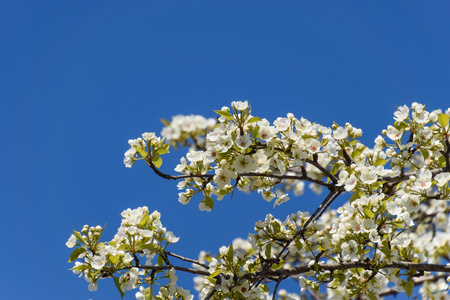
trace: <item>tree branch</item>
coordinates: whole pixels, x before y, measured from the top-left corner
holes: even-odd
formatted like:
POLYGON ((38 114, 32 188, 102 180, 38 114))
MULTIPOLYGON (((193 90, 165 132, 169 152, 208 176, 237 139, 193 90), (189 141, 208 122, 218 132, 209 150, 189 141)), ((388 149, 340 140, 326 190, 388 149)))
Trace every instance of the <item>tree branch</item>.
POLYGON ((205 264, 199 262, 195 260, 183 257, 179 255, 166 251, 164 253, 167 255, 172 256, 179 259, 183 261, 191 262, 192 263, 200 266, 206 269, 209 269, 209 266, 205 264))
MULTIPOLYGON (((439 272, 450 273, 450 265, 429 264, 408 262, 404 262, 400 261, 387 264, 381 267, 374 265, 370 262, 364 262, 360 261, 358 262, 343 262, 336 264, 329 263, 327 264, 318 264, 319 269, 323 271, 331 271, 353 269, 355 268, 372 269, 376 268, 381 269, 397 269, 412 270, 434 272, 439 272)), ((314 265, 306 265, 304 266, 294 267, 286 269, 272 270, 267 270, 264 275, 271 276, 289 276, 302 274, 310 271, 314 271, 314 265)), ((254 274, 250 274, 250 276, 260 276, 263 271, 254 274)))
MULTIPOLYGON (((152 270, 156 271, 163 270, 168 270, 172 268, 176 269, 175 270, 184 272, 198 275, 207 276, 211 275, 209 272, 200 270, 194 269, 178 266, 171 265, 159 266, 154 266, 140 265, 136 267, 138 268, 148 270, 152 270)), ((119 271, 124 270, 128 270, 134 267, 135 266, 131 266, 129 267, 125 267, 121 269, 117 270, 119 271)))

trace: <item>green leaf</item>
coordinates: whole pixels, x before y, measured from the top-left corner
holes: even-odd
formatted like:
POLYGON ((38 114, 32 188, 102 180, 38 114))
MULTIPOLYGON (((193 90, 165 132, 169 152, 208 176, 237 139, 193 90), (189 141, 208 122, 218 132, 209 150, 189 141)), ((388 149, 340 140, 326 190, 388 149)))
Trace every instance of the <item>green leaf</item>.
POLYGON ((443 128, 446 128, 449 123, 450 117, 446 114, 440 113, 442 114, 438 114, 438 121, 439 125, 443 128))
POLYGON ((206 206, 212 209, 214 208, 214 200, 210 197, 209 196, 205 196, 205 199, 204 199, 206 206))
POLYGON ((441 152, 443 155, 439 157, 439 159, 437 161, 440 168, 444 168, 446 165, 446 156, 445 152, 441 151, 441 152))
POLYGON ((164 125, 169 126, 170 126, 171 123, 167 120, 162 118, 160 120, 164 125))
POLYGON ((282 268, 285 262, 284 260, 280 260, 278 263, 274 264, 273 264, 271 268, 277 270, 282 268))
POLYGON ((77 240, 86 245, 88 245, 87 242, 81 234, 80 232, 73 230, 73 233, 77 239, 77 240))
POLYGON ((228 261, 231 263, 233 262, 233 258, 234 254, 233 244, 231 242, 230 245, 228 249, 227 256, 228 261))
POLYGON ((122 299, 123 299, 123 298, 125 294, 126 293, 122 290, 119 278, 117 277, 115 277, 114 280, 116 287, 118 290, 120 294, 122 299))
POLYGON ((351 203, 357 199, 361 198, 360 197, 364 195, 364 192, 360 191, 355 191, 351 197, 350 198, 350 203, 351 203))
POLYGON ((319 264, 316 262, 315 262, 313 267, 314 267, 315 272, 319 274, 319 264))
POLYGON ((397 227, 400 228, 404 228, 404 225, 402 223, 398 222, 393 222, 392 224, 397 227))
POLYGON ((247 122, 247 124, 255 123, 256 122, 261 121, 262 120, 258 117, 254 117, 250 118, 247 122))
POLYGON ((135 146, 135 148, 137 151, 141 156, 141 157, 146 158, 147 158, 148 155, 147 152, 143 149, 139 147, 135 146))
POLYGON ((110 261, 114 264, 116 264, 121 256, 121 254, 117 254, 115 255, 110 257, 110 261))
POLYGON ((118 250, 122 250, 127 251, 129 247, 127 244, 123 244, 121 245, 116 249, 118 250))
POLYGON ((343 283, 346 278, 346 276, 344 274, 340 273, 338 274, 334 274, 334 275, 339 281, 339 282, 343 283))
POLYGON ((372 300, 376 300, 379 298, 371 291, 369 291, 368 294, 369 299, 372 300))
POLYGON ((149 287, 145 289, 142 294, 143 294, 145 298, 143 299, 147 300, 151 300, 153 297, 151 293, 151 291, 152 291, 150 287, 149 287))
POLYGON ((384 166, 388 161, 389 163, 389 159, 377 158, 375 161, 374 165, 377 166, 383 165, 384 166))
POLYGON ((86 251, 86 249, 81 247, 77 248, 71 253, 71 254, 69 258, 68 263, 72 262, 77 259, 80 255, 86 251))
POLYGON ((82 272, 89 268, 87 265, 81 264, 83 265, 79 265, 75 266, 69 270, 80 270, 78 271, 82 272))
POLYGON ((339 164, 335 163, 335 165, 334 163, 331 169, 330 172, 332 175, 335 175, 338 170, 340 166, 339 164))
POLYGON ((429 151, 426 149, 420 149, 420 151, 422 154, 424 160, 426 160, 429 156, 429 151))
POLYGON ((374 217, 374 213, 367 207, 365 208, 364 209, 364 215, 368 218, 372 218, 374 217))
POLYGON ((148 214, 146 214, 141 220, 139 224, 140 227, 144 227, 147 226, 150 219, 148 214))
POLYGON ((270 259, 271 257, 271 251, 272 249, 271 244, 267 244, 269 245, 266 245, 265 252, 266 259, 270 259))
POLYGON ((390 202, 395 199, 396 196, 394 195, 385 200, 388 202, 390 202))
POLYGON ((389 247, 386 241, 383 241, 383 247, 380 248, 381 251, 388 257, 392 256, 391 255, 392 250, 389 247))
POLYGON ((254 139, 258 139, 259 137, 259 126, 254 126, 253 130, 252 131, 252 136, 254 139))
POLYGON ((261 293, 266 295, 267 294, 269 293, 269 287, 265 284, 260 284, 258 287, 261 293))
POLYGON ((406 121, 402 121, 400 122, 396 121, 394 122, 394 126, 397 130, 404 129, 405 129, 409 127, 408 123, 404 122, 406 121))
POLYGON ((414 281, 410 278, 406 283, 404 287, 405 291, 407 296, 410 297, 412 294, 414 286, 414 281))
POLYGON ((156 168, 157 168, 161 167, 162 163, 162 158, 161 160, 160 156, 156 155, 152 157, 152 161, 156 168))
POLYGON ((158 260, 157 258, 158 264, 159 266, 163 266, 165 262, 164 261, 164 260, 161 255, 158 255, 158 260))
POLYGON ((170 152, 168 151, 170 150, 163 148, 159 149, 154 153, 157 155, 162 155, 170 152))
POLYGON ((273 234, 278 234, 280 232, 281 228, 280 224, 277 222, 272 222, 273 234))
POLYGON ((351 156, 352 159, 354 159, 361 155, 362 151, 363 152, 365 148, 365 145, 364 147, 358 148, 352 151, 351 156))
POLYGON ((222 270, 220 269, 218 269, 210 275, 208 277, 212 279, 222 273, 222 270))
POLYGON ((224 117, 226 119, 231 121, 233 118, 231 113, 219 110, 215 110, 213 111, 220 115, 224 117))

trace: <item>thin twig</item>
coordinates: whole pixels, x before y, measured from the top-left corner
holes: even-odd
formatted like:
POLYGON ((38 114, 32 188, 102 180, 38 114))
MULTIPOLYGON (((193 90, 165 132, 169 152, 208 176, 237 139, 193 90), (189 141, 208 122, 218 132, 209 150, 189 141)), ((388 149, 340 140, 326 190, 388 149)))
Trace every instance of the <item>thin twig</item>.
MULTIPOLYGON (((418 271, 435 272, 439 272, 450 273, 450 265, 430 264, 408 262, 400 261, 396 261, 377 268, 380 269, 401 269, 408 270, 412 269, 418 271)), ((324 270, 331 271, 352 269, 357 268, 361 268, 369 270, 374 269, 376 266, 371 262, 360 261, 358 262, 342 262, 335 264, 333 263, 317 264, 319 269, 324 270)), ((305 266, 294 267, 286 269, 272 270, 266 270, 265 275, 270 276, 287 276, 298 275, 303 274, 310 271, 314 271, 315 269, 314 265, 303 265, 305 266)), ((249 274, 248 277, 259 276, 263 271, 253 274, 249 274)))
POLYGON ((164 253, 167 255, 172 256, 179 259, 183 261, 191 262, 192 263, 200 266, 206 269, 209 269, 209 266, 205 264, 201 263, 198 261, 191 259, 183 257, 177 254, 175 254, 171 252, 165 251, 164 253))

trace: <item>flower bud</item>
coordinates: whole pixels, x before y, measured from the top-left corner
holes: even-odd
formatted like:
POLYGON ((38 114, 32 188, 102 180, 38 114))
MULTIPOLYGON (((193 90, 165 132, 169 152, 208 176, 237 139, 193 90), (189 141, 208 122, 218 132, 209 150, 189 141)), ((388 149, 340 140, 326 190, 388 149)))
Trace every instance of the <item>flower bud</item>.
POLYGON ((353 130, 353 126, 349 123, 347 122, 345 125, 345 127, 347 130, 349 132, 353 130))
POLYGON ((81 231, 83 234, 87 235, 87 234, 89 231, 89 226, 88 225, 84 225, 81 231))

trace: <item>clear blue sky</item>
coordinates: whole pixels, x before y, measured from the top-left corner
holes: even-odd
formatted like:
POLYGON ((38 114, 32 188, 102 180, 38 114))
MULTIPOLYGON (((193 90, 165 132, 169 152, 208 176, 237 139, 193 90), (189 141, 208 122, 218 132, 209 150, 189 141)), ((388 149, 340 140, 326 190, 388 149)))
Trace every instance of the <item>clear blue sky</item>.
MULTIPOLYGON (((128 139, 138 137, 143 131, 161 131, 160 118, 170 119, 172 115, 194 113, 214 117, 213 109, 218 109, 234 100, 250 100, 254 114, 272 120, 289 112, 327 126, 349 122, 363 130, 365 143, 371 145, 379 132, 391 123, 395 105, 409 104, 414 101, 425 103, 429 109, 450 107, 450 4, 446 1, 253 1, 134 1, 0 0, 0 135, 2 146, 0 232, 2 261, 0 279, 0 299, 120 299, 112 281, 102 280, 96 293, 88 292, 86 282, 67 270, 72 266, 66 263, 70 252, 65 243, 73 228, 80 230, 84 224, 101 225, 108 223, 104 238, 111 239, 120 222, 120 211, 145 205, 161 212, 163 224, 181 238, 172 251, 194 258, 201 249, 215 251, 236 237, 246 237, 253 229, 254 222, 271 213, 282 219, 289 213, 313 208, 322 199, 310 193, 274 209, 257 195, 236 194, 232 200, 225 199, 210 213, 199 213, 196 200, 185 207, 178 203, 176 184, 157 178, 143 163, 130 170, 124 167, 122 161, 128 139)), ((178 160, 166 158, 162 169, 171 173, 178 160)), ((179 282, 192 290, 191 276, 179 282)), ((125 299, 134 299, 134 293, 128 293, 125 299)))

